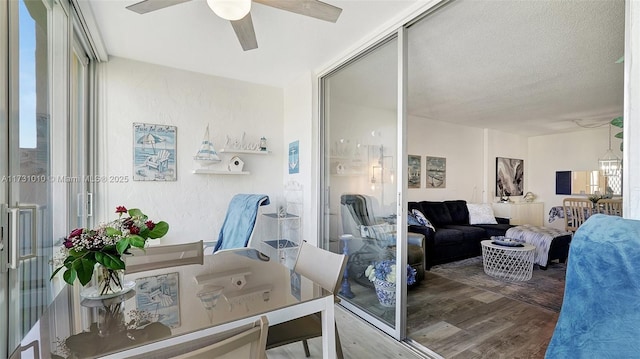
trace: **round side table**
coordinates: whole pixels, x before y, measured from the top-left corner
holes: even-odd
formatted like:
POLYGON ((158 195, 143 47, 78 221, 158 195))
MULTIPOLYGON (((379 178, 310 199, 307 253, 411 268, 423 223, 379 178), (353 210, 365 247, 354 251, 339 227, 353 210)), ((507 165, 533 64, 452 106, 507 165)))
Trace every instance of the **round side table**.
POLYGON ((535 246, 523 242, 521 247, 512 247, 493 244, 491 240, 481 241, 483 260, 483 266, 486 274, 497 278, 515 281, 525 281, 530 280, 532 276, 535 253, 535 246))

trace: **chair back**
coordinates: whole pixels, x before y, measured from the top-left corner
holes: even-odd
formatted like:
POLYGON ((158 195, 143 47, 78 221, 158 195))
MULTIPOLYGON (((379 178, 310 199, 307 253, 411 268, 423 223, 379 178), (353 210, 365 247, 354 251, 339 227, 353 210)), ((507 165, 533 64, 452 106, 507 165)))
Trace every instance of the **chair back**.
POLYGON ((176 359, 198 359, 221 358, 229 358, 266 359, 266 346, 268 331, 268 320, 266 316, 262 316, 259 320, 247 326, 230 330, 227 334, 216 335, 224 338, 212 344, 172 358, 176 359), (248 345, 250 352, 248 356, 239 350, 248 345))
POLYGON ((263 194, 236 194, 230 201, 222 227, 219 233, 218 240, 214 249, 215 252, 221 249, 229 249, 245 247, 247 246, 252 235, 260 206, 262 206, 270 204, 269 197, 263 194))
POLYGON ((20 345, 9 357, 9 359, 18 359, 25 358, 40 359, 39 348, 39 343, 37 339, 31 342, 24 346, 20 345), (23 353, 27 352, 32 351, 28 355, 23 353))
POLYGON ((565 230, 569 231, 574 232, 592 215, 592 202, 585 198, 566 198, 563 200, 563 204, 565 219, 565 230))
POLYGON ((600 199, 597 203, 598 205, 599 213, 610 215, 618 216, 622 216, 622 199, 600 199))
POLYGON ((294 271, 320 284, 324 289, 336 294, 347 262, 347 255, 334 253, 314 246, 304 241, 302 241, 294 267, 294 271))
POLYGON ((193 264, 203 264, 203 241, 174 245, 156 246, 148 247, 144 249, 134 248, 129 249, 132 255, 124 257, 125 265, 125 273, 128 274, 157 269, 171 267, 193 264))

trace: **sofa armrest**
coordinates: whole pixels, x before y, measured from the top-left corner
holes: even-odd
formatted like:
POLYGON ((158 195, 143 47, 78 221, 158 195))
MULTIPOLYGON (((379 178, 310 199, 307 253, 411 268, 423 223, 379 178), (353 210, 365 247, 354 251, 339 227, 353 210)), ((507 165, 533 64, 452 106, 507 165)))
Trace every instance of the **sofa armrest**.
POLYGON ((424 246, 423 244, 425 263, 425 270, 430 269, 430 265, 435 257, 435 232, 431 228, 423 226, 409 225, 408 228, 408 232, 418 233, 424 235, 424 246))
POLYGON ((509 218, 495 217, 498 224, 510 224, 510 222, 509 218))

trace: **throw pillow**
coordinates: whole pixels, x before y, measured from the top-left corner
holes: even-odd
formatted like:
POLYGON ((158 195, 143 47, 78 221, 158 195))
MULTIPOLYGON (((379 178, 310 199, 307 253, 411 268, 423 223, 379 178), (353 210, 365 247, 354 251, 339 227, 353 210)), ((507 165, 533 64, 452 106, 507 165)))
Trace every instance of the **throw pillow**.
POLYGON ((467 206, 469 213, 469 223, 473 225, 474 224, 497 224, 497 222, 493 211, 491 205, 486 203, 480 204, 469 204, 468 202, 467 206))
POLYGON ((407 217, 407 221, 408 225, 423 226, 423 224, 419 222, 416 216, 411 212, 409 212, 407 217))
POLYGON ((419 224, 420 225, 425 226, 432 229, 435 233, 435 228, 422 212, 414 208, 411 212, 416 219, 419 224))

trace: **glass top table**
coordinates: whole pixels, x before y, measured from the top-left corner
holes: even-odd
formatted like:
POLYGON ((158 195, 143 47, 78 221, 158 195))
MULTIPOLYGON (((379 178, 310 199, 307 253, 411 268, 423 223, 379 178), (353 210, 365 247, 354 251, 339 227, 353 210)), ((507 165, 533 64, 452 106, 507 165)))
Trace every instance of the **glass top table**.
POLYGON ((211 343, 217 334, 254 321, 262 315, 266 315, 272 325, 314 313, 322 313, 323 339, 323 358, 335 358, 334 296, 311 280, 294 272, 277 261, 270 259, 255 249, 244 248, 217 252, 204 258, 204 265, 191 265, 154 270, 124 275, 132 290, 114 297, 101 299, 83 299, 69 287, 59 294, 23 342, 39 341, 41 358, 168 358, 211 343))

